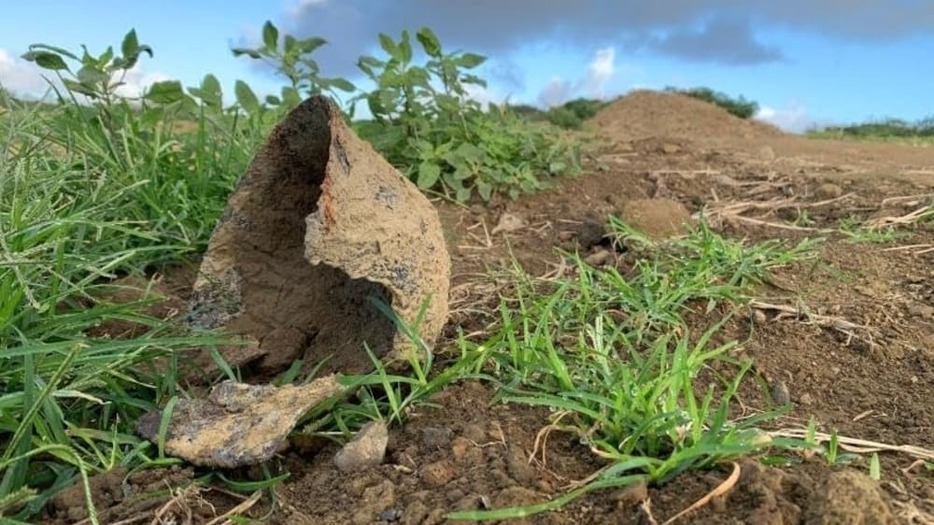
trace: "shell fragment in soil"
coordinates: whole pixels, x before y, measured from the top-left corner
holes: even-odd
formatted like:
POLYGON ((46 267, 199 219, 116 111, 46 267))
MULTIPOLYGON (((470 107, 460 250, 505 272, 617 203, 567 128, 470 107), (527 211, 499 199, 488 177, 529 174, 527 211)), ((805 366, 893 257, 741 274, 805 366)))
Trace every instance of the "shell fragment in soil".
MULTIPOLYGON (((221 329, 259 344, 249 363, 236 362, 255 373, 250 382, 261 382, 283 372, 300 359, 305 373, 315 368, 318 374, 360 374, 372 370, 374 364, 366 349, 389 366, 403 359, 403 351, 413 344, 398 327, 397 320, 412 326, 423 342, 433 344, 447 319, 450 261, 437 211, 419 190, 346 125, 340 111, 325 97, 317 96, 304 101, 273 129, 234 191, 207 247, 190 300, 188 321, 193 330, 221 329)), ((204 442, 195 457, 176 447, 171 452, 196 463, 219 464, 222 450, 240 446, 230 441, 234 436, 247 437, 247 433, 233 425, 223 437, 211 428, 218 450, 211 452, 204 442)), ((174 436, 208 435, 205 428, 217 424, 209 406, 200 422, 197 417, 171 418, 170 434, 174 436)), ((255 412, 267 404, 250 407, 252 417, 262 422, 266 416, 255 412)), ((270 396, 304 395, 301 391, 283 390, 270 396)), ((257 452, 256 462, 266 449, 253 443, 248 448, 257 452)), ((246 453, 237 455, 237 463, 246 461, 246 453)), ((237 356, 223 356, 235 362, 237 356)))

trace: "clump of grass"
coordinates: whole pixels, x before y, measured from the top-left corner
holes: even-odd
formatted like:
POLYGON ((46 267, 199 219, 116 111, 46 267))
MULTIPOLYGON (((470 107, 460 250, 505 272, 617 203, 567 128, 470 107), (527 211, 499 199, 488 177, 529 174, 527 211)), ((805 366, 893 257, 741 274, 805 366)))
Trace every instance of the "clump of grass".
POLYGON ((638 252, 639 260, 625 278, 616 268, 593 268, 574 256, 575 275, 541 283, 521 274, 515 297, 503 301, 500 310, 501 328, 480 346, 501 385, 500 396, 504 401, 548 407, 556 411, 552 425, 544 431, 575 433, 590 450, 608 463, 587 485, 553 501, 536 506, 480 512, 456 512, 449 519, 504 519, 557 508, 587 491, 642 482, 662 484, 688 469, 708 468, 729 459, 758 452, 770 444, 770 438, 756 427, 779 412, 770 412, 742 420, 731 419, 731 403, 751 364, 732 357, 737 342, 713 343, 715 335, 736 309, 742 307, 752 286, 768 277, 769 270, 811 255, 814 247, 809 241, 787 248, 774 241, 752 246, 722 238, 702 224, 685 238, 662 242, 653 241, 615 218, 610 222, 616 239, 638 252), (690 312, 711 315, 710 327, 699 332, 689 326, 685 318, 690 312))
POLYGON ((906 236, 911 235, 907 232, 898 232, 893 225, 881 228, 873 228, 869 227, 862 221, 854 216, 840 221, 838 231, 846 237, 849 242, 856 244, 865 243, 876 244, 892 242, 906 236))
MULTIPOLYGON (((204 115, 198 132, 179 131, 185 103, 139 107, 121 98, 89 97, 82 91, 59 91, 59 104, 13 104, 0 117, 4 146, 0 153, 0 446, 0 494, 13 496, 0 500, 0 516, 28 520, 61 488, 94 474, 122 465, 133 467, 162 460, 150 444, 133 435, 132 426, 139 415, 179 393, 176 364, 183 350, 221 343, 214 334, 189 335, 177 325, 144 314, 145 301, 113 305, 102 299, 112 278, 180 262, 204 247, 236 176, 244 169, 253 135, 221 115, 204 115), (138 336, 128 339, 89 335, 105 324, 115 320, 131 322, 140 327, 138 336), (216 128, 205 122, 216 117, 216 128)), ((65 71, 45 50, 40 61, 65 71)), ((87 491, 90 521, 97 523, 93 504, 87 491)))

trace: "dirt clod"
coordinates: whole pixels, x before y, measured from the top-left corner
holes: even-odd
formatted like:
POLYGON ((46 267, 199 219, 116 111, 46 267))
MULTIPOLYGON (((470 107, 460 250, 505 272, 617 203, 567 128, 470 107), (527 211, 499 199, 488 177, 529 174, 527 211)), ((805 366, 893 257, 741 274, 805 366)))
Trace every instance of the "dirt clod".
POLYGON ((628 202, 622 211, 621 216, 622 220, 653 238, 661 239, 685 233, 687 227, 693 222, 690 214, 683 204, 669 199, 637 199, 628 202))
POLYGON ((840 524, 865 525, 890 525, 896 523, 895 517, 880 493, 878 484, 865 475, 852 470, 844 470, 831 475, 823 487, 816 491, 805 515, 805 524, 810 525, 832 525, 840 524))

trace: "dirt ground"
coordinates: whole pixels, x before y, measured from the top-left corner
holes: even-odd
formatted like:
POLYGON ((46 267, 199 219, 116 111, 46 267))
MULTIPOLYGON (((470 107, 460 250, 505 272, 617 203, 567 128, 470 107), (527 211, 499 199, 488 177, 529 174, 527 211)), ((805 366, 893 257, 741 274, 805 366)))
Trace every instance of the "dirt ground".
MULTIPOLYGON (((720 234, 752 241, 822 237, 819 265, 811 261, 778 270, 771 285, 761 288, 758 307, 725 331, 743 342, 738 355, 753 358, 760 382, 750 381, 739 397, 747 414, 771 407, 768 388, 785 390, 795 407, 779 426, 801 429, 812 416, 821 431, 897 446, 934 450, 934 224, 905 224, 898 229, 905 235, 882 243, 855 243, 840 233, 824 231, 846 218, 911 223, 909 214, 934 200, 934 148, 894 144, 813 140, 788 135, 763 124, 739 120, 708 104, 675 95, 637 92, 613 103, 594 119, 594 129, 604 142, 602 151, 579 177, 560 180, 550 190, 518 200, 468 206, 438 203, 453 260, 452 315, 447 332, 480 330, 488 321, 496 297, 489 297, 487 270, 508 266, 512 255, 530 272, 543 275, 561 266, 556 248, 575 250, 610 265, 603 227, 611 213, 664 235, 674 217, 706 209, 707 220, 720 234), (780 307, 806 306, 812 316, 790 315, 780 307)), ((405 426, 392 428, 385 464, 356 475, 341 474, 331 465, 336 446, 294 448, 282 454, 282 464, 292 475, 278 490, 278 510, 265 520, 284 524, 445 523, 444 514, 456 509, 494 508, 539 502, 558 496, 603 466, 574 436, 551 435, 545 456, 531 457, 537 433, 549 423, 548 411, 490 402, 492 391, 479 383, 462 383, 436 396, 436 406, 421 406, 405 426)), ((870 482, 865 461, 849 468, 829 467, 823 458, 803 459, 788 467, 765 467, 753 460, 740 462, 740 480, 729 493, 677 522, 705 524, 931 523, 934 518, 934 474, 916 460, 924 450, 906 449, 880 452, 883 481, 870 482)), ((665 486, 595 492, 556 511, 511 522, 548 524, 662 524, 728 478, 731 466, 720 470, 686 473, 665 486)), ((206 521, 211 509, 196 502, 211 501, 219 511, 239 502, 233 496, 215 493, 186 495, 193 523, 206 521)), ((70 523, 80 502, 61 497, 51 509, 50 522, 70 523)), ((107 482, 99 482, 100 508, 120 502, 107 482)), ((142 511, 124 503, 105 516, 113 523, 142 511)), ((269 510, 268 502, 258 502, 249 513, 258 517, 269 510)), ((152 501, 149 513, 167 500, 152 501)))

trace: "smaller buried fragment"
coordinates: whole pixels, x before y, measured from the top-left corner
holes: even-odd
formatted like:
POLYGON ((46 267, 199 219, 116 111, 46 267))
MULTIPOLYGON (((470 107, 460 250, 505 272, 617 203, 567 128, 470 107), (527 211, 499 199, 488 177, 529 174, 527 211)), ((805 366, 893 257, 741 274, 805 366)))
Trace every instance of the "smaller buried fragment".
MULTIPOLYGON (((165 442, 165 453, 182 458, 196 465, 213 467, 232 468, 255 464, 271 459, 280 448, 300 417, 316 405, 341 392, 343 388, 332 375, 316 379, 308 385, 275 387, 270 385, 251 385, 229 381, 221 383, 213 388, 207 399, 180 400, 173 409, 165 442)), ((137 423, 137 432, 150 441, 157 442, 160 424, 164 413, 160 410, 154 410, 143 416, 137 423)))

